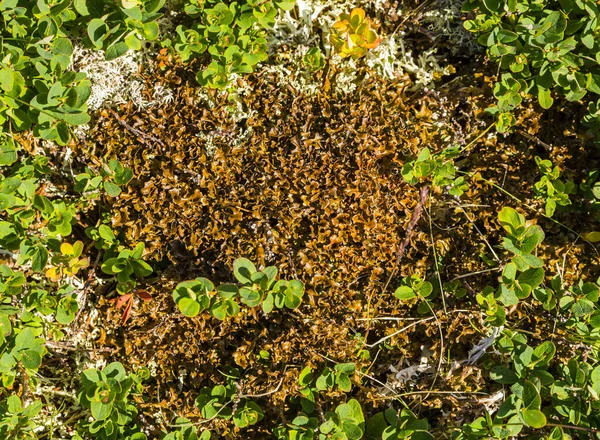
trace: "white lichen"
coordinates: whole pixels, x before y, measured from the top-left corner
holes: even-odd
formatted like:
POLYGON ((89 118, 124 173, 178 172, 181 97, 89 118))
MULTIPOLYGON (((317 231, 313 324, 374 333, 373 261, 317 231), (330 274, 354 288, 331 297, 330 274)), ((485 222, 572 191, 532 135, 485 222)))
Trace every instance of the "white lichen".
MULTIPOLYGON (((362 60, 342 59, 338 56, 333 55, 329 38, 333 25, 342 13, 347 13, 359 5, 351 0, 335 2, 327 2, 319 0, 297 0, 297 14, 286 11, 279 14, 274 29, 270 32, 269 41, 270 52, 275 52, 283 46, 293 48, 286 50, 298 61, 310 47, 320 47, 324 49, 324 55, 331 58, 331 62, 337 69, 335 91, 342 94, 355 92, 356 86, 356 70, 360 63, 364 63, 384 78, 393 79, 409 74, 413 78, 414 88, 426 87, 444 75, 454 73, 453 66, 441 66, 435 47, 418 53, 406 49, 403 32, 395 32, 390 35, 381 35, 381 42, 377 48, 370 50, 362 60)), ((282 81, 301 91, 318 89, 318 84, 308 85, 301 75, 291 75, 289 70, 278 65, 269 67, 270 72, 281 70, 282 81)), ((432 14, 427 16, 428 23, 437 26, 434 30, 444 30, 449 35, 453 35, 450 30, 463 38, 467 38, 458 30, 451 26, 455 11, 449 4, 447 13, 435 21, 432 14)), ((378 0, 368 5, 382 11, 388 6, 386 0, 378 0)))
POLYGON ((71 69, 86 73, 91 83, 91 94, 87 103, 89 110, 96 110, 102 107, 104 103, 115 104, 121 104, 129 101, 133 102, 136 107, 141 108, 145 106, 145 101, 141 93, 143 89, 143 81, 139 75, 140 65, 140 53, 131 51, 114 60, 106 61, 103 51, 95 51, 76 45, 72 56, 71 69))
MULTIPOLYGON (((91 94, 87 102, 89 111, 94 111, 105 105, 113 105, 131 102, 137 109, 141 109, 158 106, 171 102, 174 98, 172 91, 160 84, 155 85, 149 101, 145 96, 146 87, 145 82, 140 73, 145 63, 146 54, 142 51, 129 51, 114 60, 106 61, 104 52, 91 50, 75 44, 70 67, 74 71, 86 73, 91 83, 91 94)), ((76 134, 80 136, 85 133, 85 126, 80 126, 76 134)))
POLYGON ((420 21, 430 31, 438 38, 442 38, 446 39, 451 52, 455 56, 471 56, 481 50, 475 41, 472 34, 465 29, 461 18, 463 14, 461 10, 464 1, 446 0, 437 0, 433 6, 422 14, 420 21))

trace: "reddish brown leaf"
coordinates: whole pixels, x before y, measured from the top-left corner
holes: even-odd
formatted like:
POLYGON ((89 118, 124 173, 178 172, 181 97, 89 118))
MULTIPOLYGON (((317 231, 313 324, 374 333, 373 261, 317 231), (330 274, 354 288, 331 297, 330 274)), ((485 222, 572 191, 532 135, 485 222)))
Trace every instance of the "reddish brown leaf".
POLYGON ((151 301, 152 299, 152 297, 148 291, 144 290, 137 290, 136 293, 137 297, 144 301, 151 301))
POLYGON ((115 299, 115 305, 117 309, 119 309, 123 307, 128 301, 132 301, 133 297, 133 293, 129 293, 124 295, 123 295, 115 299))

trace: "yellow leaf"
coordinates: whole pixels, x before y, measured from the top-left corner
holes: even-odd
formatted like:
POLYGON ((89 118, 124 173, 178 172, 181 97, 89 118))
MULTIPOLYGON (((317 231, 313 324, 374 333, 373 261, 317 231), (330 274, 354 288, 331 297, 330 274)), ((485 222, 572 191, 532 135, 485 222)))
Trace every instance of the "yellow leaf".
POLYGON ((57 267, 52 267, 46 271, 46 277, 50 279, 51 281, 56 282, 60 280, 60 274, 57 267))
POLYGON ((600 232, 596 231, 594 231, 592 232, 586 233, 582 235, 585 239, 591 242, 596 242, 600 241, 600 232))
POLYGON ((63 255, 72 255, 73 253, 73 247, 71 244, 64 242, 66 243, 62 243, 60 247, 60 250, 63 255))

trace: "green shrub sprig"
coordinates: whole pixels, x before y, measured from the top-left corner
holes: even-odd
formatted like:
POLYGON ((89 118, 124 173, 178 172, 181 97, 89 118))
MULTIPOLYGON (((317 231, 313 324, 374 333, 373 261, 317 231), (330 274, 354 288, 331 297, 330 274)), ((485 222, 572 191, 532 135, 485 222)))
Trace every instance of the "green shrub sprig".
POLYGON ((186 316, 193 317, 205 310, 209 311, 211 315, 221 320, 235 316, 240 312, 238 301, 250 307, 261 305, 264 313, 270 313, 274 307, 293 309, 300 305, 304 292, 304 284, 298 280, 277 280, 277 268, 273 266, 267 267, 263 271, 258 271, 252 262, 245 258, 238 258, 234 263, 234 275, 241 285, 229 284, 222 284, 215 288, 214 284, 206 278, 198 278, 194 280, 179 283, 173 292, 173 297, 181 312, 186 316))
POLYGON ((596 2, 589 0, 544 0, 540 1, 504 0, 468 0, 463 6, 463 11, 475 13, 475 18, 465 21, 465 29, 478 34, 478 43, 487 47, 487 55, 499 64, 502 74, 494 88, 497 104, 487 110, 496 115, 498 131, 505 132, 516 123, 513 111, 519 107, 523 98, 535 97, 543 109, 549 109, 553 104, 556 96, 564 97, 567 101, 590 103, 586 123, 593 128, 597 123, 598 96, 600 92, 600 44, 598 39, 600 10, 596 2), (585 100, 586 95, 591 95, 585 100))

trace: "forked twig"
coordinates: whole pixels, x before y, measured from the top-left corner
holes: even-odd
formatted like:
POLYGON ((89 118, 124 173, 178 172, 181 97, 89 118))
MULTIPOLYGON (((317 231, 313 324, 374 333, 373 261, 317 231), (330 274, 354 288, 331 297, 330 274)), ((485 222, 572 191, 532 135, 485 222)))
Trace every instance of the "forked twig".
MULTIPOLYGON (((396 255, 396 260, 393 268, 382 290, 382 294, 385 293, 392 279, 395 275, 397 271, 401 261, 413 235, 413 230, 421 216, 429 193, 429 187, 426 185, 421 188, 420 193, 420 198, 414 210, 406 230, 405 238, 398 248, 396 255)), ((367 306, 367 317, 370 317, 371 311, 371 304, 373 293, 372 291, 369 295, 367 306)), ((367 324, 367 333, 370 326, 370 320, 367 324)))
POLYGON ((134 127, 129 124, 124 120, 112 109, 108 107, 108 111, 114 116, 118 123, 133 134, 142 139, 140 139, 146 146, 150 146, 148 144, 148 140, 154 141, 164 147, 165 145, 163 141, 140 130, 134 127))

